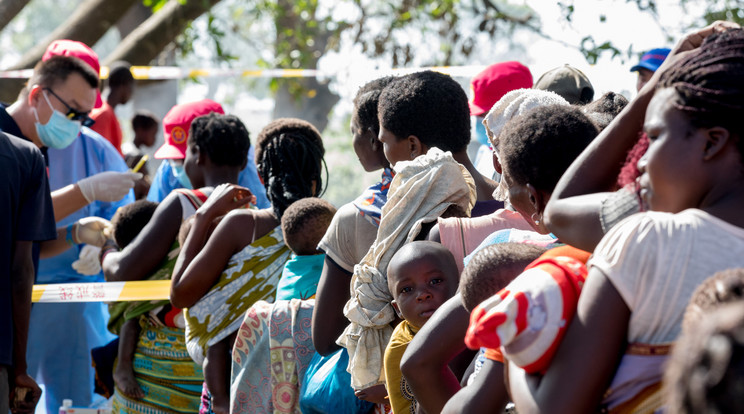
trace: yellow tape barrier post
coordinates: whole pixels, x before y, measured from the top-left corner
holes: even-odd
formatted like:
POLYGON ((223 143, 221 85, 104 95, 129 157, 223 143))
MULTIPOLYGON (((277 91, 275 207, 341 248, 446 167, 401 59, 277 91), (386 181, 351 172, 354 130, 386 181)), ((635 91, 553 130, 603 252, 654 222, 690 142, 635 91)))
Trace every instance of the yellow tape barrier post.
POLYGON ((161 300, 169 299, 171 280, 158 280, 153 281, 106 282, 90 283, 48 284, 34 285, 32 295, 32 302, 43 303, 101 302, 161 300))

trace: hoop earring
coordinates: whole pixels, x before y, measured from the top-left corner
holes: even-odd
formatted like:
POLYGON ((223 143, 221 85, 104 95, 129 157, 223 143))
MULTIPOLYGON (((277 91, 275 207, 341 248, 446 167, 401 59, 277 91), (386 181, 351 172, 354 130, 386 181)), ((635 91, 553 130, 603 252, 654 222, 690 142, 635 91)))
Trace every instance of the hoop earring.
POLYGON ((537 213, 533 213, 531 216, 532 221, 536 224, 534 225, 539 225, 540 223, 541 215, 540 215, 536 212, 537 213))

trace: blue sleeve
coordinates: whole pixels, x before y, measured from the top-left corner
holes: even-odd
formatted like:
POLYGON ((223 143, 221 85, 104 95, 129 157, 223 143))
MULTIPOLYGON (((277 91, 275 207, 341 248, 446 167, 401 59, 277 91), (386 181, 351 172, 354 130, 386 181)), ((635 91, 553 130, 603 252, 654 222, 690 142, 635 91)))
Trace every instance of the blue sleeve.
POLYGON ((271 207, 267 197, 265 188, 258 176, 254 158, 254 149, 252 145, 249 150, 246 166, 240 173, 238 183, 242 186, 250 189, 257 199, 257 207, 262 209, 271 207))
POLYGON ((147 201, 160 202, 174 189, 182 187, 173 174, 169 162, 163 159, 152 181, 147 197, 147 201))

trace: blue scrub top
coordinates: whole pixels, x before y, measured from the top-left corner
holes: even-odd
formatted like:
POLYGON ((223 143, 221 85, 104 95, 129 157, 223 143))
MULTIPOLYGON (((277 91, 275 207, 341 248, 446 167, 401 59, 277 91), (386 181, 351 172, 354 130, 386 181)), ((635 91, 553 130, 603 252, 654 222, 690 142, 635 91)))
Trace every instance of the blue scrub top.
MULTIPOLYGON (((59 189, 83 179, 104 171, 129 171, 123 159, 109 142, 93 130, 84 127, 79 137, 69 146, 63 149, 48 149, 49 164, 48 168, 50 187, 52 191, 59 189)), ((62 283, 70 281, 81 281, 92 282, 97 280, 89 276, 81 275, 71 268, 71 263, 79 258, 79 246, 52 258, 40 260, 37 283, 62 283)), ((95 201, 58 222, 56 227, 62 227, 74 222, 83 217, 96 216, 110 220, 118 208, 134 201, 134 191, 130 191, 124 198, 116 202, 107 202, 95 201)), ((103 282, 102 273, 98 278, 103 282)))
MULTIPOLYGON (((147 200, 155 202, 161 202, 172 190, 183 187, 173 173, 170 164, 167 160, 163 160, 152 181, 150 189, 147 196, 147 200)), ((269 201, 266 195, 266 191, 258 176, 254 160, 254 148, 251 146, 248 153, 246 167, 240 172, 238 184, 251 190, 257 199, 257 207, 261 209, 270 207, 269 201)))
MULTIPOLYGON (((90 352, 91 348, 104 345, 115 338, 107 329, 109 314, 106 304, 99 302, 85 303, 41 303, 33 305, 30 319, 27 357, 29 374, 46 387, 40 404, 45 404, 48 413, 56 413, 63 399, 70 398, 75 406, 88 406, 93 400, 93 391, 94 374, 91 365, 90 352)), ((122 158, 110 143, 98 134, 87 128, 83 128, 79 137, 65 149, 48 149, 50 186, 53 191, 103 171, 127 171, 127 167, 122 158)), ((102 273, 96 276, 85 276, 77 273, 70 265, 78 258, 80 246, 75 246, 60 255, 40 261, 37 283, 95 282, 104 280, 102 273)), ((97 216, 110 219, 119 207, 135 201, 131 190, 122 200, 115 202, 94 202, 58 222, 58 227, 71 223, 82 217, 97 216)))

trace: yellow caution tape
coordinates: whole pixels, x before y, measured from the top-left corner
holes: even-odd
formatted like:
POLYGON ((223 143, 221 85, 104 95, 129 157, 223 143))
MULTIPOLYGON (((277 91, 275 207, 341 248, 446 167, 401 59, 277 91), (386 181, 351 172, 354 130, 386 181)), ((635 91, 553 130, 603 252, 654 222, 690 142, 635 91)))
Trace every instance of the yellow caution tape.
POLYGON ((169 299, 171 280, 158 280, 152 281, 104 282, 84 283, 50 284, 34 285, 32 295, 32 302, 47 303, 98 302, 133 301, 160 300, 169 299))
MULTIPOLYGON (((334 77, 334 73, 323 72, 315 69, 237 69, 209 68, 184 68, 172 66, 132 66, 131 71, 135 79, 144 80, 168 80, 201 77, 216 77, 281 78, 324 77, 334 77)), ((472 77, 486 67, 481 65, 473 66, 451 66, 404 68, 385 70, 372 70, 379 76, 394 74, 404 74, 426 70, 432 70, 458 77, 472 77)), ((0 78, 28 79, 33 73, 33 69, 25 69, 21 70, 0 71, 0 78)), ((109 68, 104 66, 100 71, 100 76, 103 80, 108 77, 109 68)))

